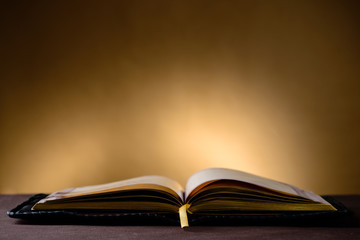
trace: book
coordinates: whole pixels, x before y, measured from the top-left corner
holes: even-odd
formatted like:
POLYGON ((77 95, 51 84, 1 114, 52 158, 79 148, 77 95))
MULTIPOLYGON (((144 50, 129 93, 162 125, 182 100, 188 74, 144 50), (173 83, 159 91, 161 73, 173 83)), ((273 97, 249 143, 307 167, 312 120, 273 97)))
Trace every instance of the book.
POLYGON ((281 212, 295 212, 338 211, 333 205, 320 196, 310 191, 303 190, 295 186, 237 170, 220 168, 208 168, 200 171, 192 175, 188 180, 184 189, 177 181, 163 176, 144 176, 105 184, 81 187, 71 188, 55 192, 40 200, 32 206, 32 211, 55 210, 102 210, 126 212, 159 213, 169 213, 178 214, 182 228, 189 226, 188 215, 224 215, 233 216, 257 214, 277 214, 281 212))

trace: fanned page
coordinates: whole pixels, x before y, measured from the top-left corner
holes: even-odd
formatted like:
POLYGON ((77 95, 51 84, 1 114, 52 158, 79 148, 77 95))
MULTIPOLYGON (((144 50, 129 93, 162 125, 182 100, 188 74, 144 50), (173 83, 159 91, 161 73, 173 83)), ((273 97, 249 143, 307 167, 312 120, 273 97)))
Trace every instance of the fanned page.
POLYGON ((220 168, 208 168, 200 171, 191 176, 188 180, 186 184, 185 191, 185 199, 199 186, 203 184, 210 183, 219 180, 234 180, 243 182, 255 185, 277 191, 292 195, 298 196, 317 202, 325 204, 330 205, 329 203, 319 196, 311 192, 300 189, 294 186, 276 181, 251 174, 244 172, 236 170, 220 168))
POLYGON ((148 189, 161 190, 166 191, 174 195, 179 195, 177 196, 184 202, 183 196, 184 191, 182 186, 177 182, 169 178, 161 176, 153 175, 151 176, 146 176, 120 181, 105 184, 88 186, 83 187, 71 188, 56 192, 52 193, 47 197, 38 202, 40 204, 49 201, 67 198, 77 197, 81 196, 97 194, 111 192, 126 190, 141 189, 148 189))

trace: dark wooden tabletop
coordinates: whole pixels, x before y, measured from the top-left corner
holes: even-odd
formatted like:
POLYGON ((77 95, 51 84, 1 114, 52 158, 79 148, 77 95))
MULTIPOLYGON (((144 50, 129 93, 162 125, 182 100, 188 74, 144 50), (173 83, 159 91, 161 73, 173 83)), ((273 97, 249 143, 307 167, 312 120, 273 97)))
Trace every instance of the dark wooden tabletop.
POLYGON ((183 229, 178 226, 111 226, 77 225, 31 224, 7 217, 6 212, 22 202, 28 199, 31 195, 0 195, 0 206, 1 210, 0 221, 0 239, 83 239, 190 239, 289 239, 304 239, 308 240, 315 239, 360 239, 360 195, 344 195, 332 196, 337 200, 343 203, 353 214, 341 220, 340 225, 318 227, 276 226, 200 226, 195 226, 183 229))

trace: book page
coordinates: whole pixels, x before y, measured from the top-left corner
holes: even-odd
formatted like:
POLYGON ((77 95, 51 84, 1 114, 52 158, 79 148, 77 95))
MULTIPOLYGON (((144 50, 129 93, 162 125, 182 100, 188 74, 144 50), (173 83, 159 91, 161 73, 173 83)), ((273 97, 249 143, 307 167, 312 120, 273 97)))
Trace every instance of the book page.
POLYGON ((158 190, 169 189, 175 193, 183 200, 183 187, 177 182, 169 178, 161 176, 151 175, 153 176, 145 176, 104 184, 88 186, 73 188, 66 189, 61 191, 55 192, 51 194, 43 200, 48 201, 60 199, 64 198, 80 196, 100 193, 104 193, 114 191, 128 190, 141 188, 152 189, 158 190))
POLYGON ((303 190, 291 185, 283 183, 273 180, 258 176, 248 173, 236 170, 220 168, 208 168, 200 171, 191 176, 188 180, 186 184, 185 191, 185 200, 190 195, 192 191, 202 184, 213 181, 218 180, 233 180, 245 182, 277 191, 306 198, 314 201, 319 202, 326 204, 330 204, 323 199, 319 196, 309 191, 303 190))

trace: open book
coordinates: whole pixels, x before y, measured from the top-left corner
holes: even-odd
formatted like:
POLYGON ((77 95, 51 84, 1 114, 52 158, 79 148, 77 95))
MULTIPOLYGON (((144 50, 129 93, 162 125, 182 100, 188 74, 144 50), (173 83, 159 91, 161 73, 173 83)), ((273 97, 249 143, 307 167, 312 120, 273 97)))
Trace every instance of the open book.
POLYGON ((217 214, 234 215, 264 213, 274 214, 284 211, 336 211, 337 209, 321 197, 311 192, 300 189, 294 186, 236 170, 217 168, 211 168, 197 172, 189 178, 184 189, 180 184, 170 178, 159 176, 145 176, 106 184, 74 188, 67 189, 53 193, 42 199, 33 206, 32 210, 65 210, 72 209, 81 210, 85 209, 92 210, 115 210, 127 212, 138 211, 152 213, 179 213, 181 227, 188 227, 188 214, 201 215, 217 214))

